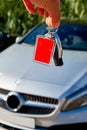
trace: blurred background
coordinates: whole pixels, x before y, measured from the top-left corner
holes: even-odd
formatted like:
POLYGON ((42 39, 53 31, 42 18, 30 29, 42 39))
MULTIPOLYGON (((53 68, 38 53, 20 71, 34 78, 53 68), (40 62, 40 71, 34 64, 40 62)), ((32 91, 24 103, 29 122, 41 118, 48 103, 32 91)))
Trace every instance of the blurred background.
MULTIPOLYGON (((45 17, 40 16, 39 17, 37 13, 34 15, 29 14, 24 5, 22 1, 23 0, 0 0, 0 28, 1 28, 5 31, 7 31, 13 35, 23 35, 33 27, 38 24, 45 21, 45 17)), ((65 22, 69 21, 67 22, 72 22, 76 23, 75 22, 79 23, 79 22, 83 24, 87 24, 87 0, 61 0, 61 22, 65 21, 65 22)))

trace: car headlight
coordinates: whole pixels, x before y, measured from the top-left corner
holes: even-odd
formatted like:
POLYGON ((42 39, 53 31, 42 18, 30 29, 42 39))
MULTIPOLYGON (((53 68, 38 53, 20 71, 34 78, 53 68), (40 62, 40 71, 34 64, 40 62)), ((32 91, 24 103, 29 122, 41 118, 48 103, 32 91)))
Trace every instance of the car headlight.
POLYGON ((67 111, 77 109, 82 107, 87 106, 87 86, 84 87, 70 95, 66 97, 66 99, 62 107, 61 111, 67 111), (84 90, 84 88, 85 88, 85 89, 84 90))

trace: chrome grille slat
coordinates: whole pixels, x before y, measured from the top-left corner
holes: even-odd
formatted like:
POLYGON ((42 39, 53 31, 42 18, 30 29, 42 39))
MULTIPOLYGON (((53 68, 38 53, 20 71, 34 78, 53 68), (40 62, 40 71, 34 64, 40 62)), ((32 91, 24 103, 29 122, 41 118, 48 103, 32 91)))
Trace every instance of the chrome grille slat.
POLYGON ((22 95, 25 100, 27 100, 31 101, 32 100, 33 101, 46 103, 53 104, 58 104, 58 99, 46 97, 33 95, 23 94, 22 95))
POLYGON ((58 106, 54 104, 53 106, 53 104, 43 103, 30 101, 25 102, 23 105, 25 106, 29 106, 42 108, 56 108, 58 106))

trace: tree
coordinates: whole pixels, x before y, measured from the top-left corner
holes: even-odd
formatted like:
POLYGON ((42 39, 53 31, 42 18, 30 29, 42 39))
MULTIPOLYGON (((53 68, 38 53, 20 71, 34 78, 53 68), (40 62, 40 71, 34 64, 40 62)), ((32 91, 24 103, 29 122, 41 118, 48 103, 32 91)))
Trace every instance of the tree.
POLYGON ((4 21, 0 20, 0 23, 4 23, 4 29, 7 30, 8 30, 12 33, 14 33, 22 35, 26 32, 31 28, 40 22, 44 21, 43 20, 43 18, 39 16, 38 15, 37 13, 34 15, 29 14, 24 5, 22 1, 23 0, 0 0, 0 19, 4 19, 2 20, 4 21))
MULTIPOLYGON (((40 23, 45 21, 45 17, 40 16, 39 17, 37 13, 34 15, 29 14, 24 5, 22 1, 23 0, 0 0, 0 25, 4 30, 8 30, 11 33, 21 35, 25 34, 26 32, 34 26, 40 23)), ((78 21, 85 21, 83 22, 87 23, 87 0, 61 0, 61 22, 62 20, 75 21, 73 22, 78 21)))

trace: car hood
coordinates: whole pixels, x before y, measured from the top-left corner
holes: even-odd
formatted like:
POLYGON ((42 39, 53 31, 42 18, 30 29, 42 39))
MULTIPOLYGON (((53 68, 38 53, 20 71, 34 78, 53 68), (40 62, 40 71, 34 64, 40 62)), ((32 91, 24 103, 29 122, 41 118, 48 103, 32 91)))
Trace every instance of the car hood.
MULTIPOLYGON (((74 83, 72 82, 76 82, 77 79, 81 77, 81 75, 87 72, 87 52, 85 51, 63 50, 63 57, 64 65, 59 67, 55 66, 53 60, 53 58, 50 65, 46 65, 39 63, 38 63, 33 60, 34 50, 34 45, 20 44, 14 44, 0 54, 0 77, 1 75, 0 82, 0 83, 3 87, 3 85, 7 86, 7 85, 12 88, 12 86, 13 86, 17 88, 17 85, 21 86, 26 82, 27 83, 26 85, 28 86, 28 82, 34 83, 38 85, 37 83, 41 83, 39 86, 43 85, 42 84, 42 83, 48 85, 48 83, 50 87, 53 86, 57 87, 61 89, 61 86, 63 86, 63 90, 69 87, 74 83), (14 86, 13 83, 17 84, 14 86), (20 84, 20 82, 22 82, 21 85, 20 84)), ((56 92, 56 89, 55 90, 56 92)))

